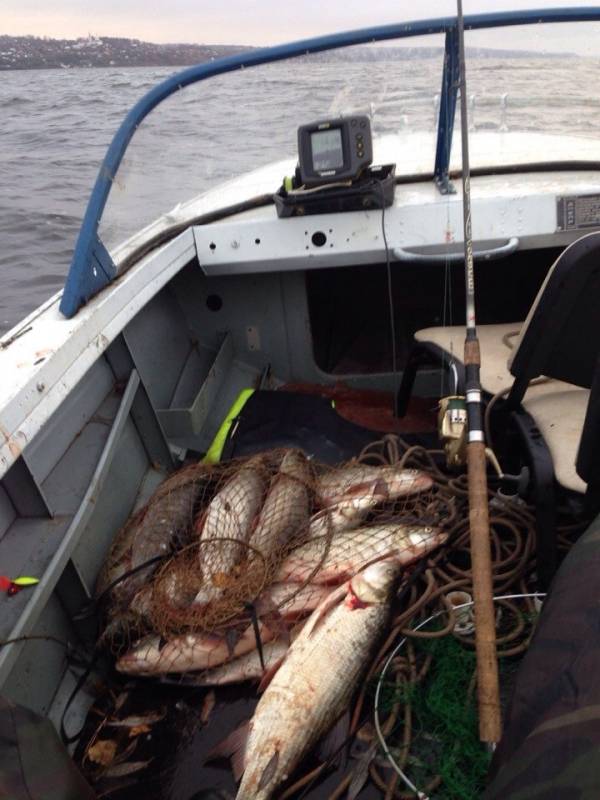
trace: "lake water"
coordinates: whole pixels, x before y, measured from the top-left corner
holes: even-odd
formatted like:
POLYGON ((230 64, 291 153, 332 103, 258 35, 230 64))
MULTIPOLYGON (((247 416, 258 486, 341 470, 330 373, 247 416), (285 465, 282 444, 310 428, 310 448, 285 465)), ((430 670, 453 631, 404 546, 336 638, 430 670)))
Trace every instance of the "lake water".
MULTIPOLYGON (((108 246, 182 200, 188 199, 218 182, 273 160, 295 155, 297 125, 317 118, 352 111, 369 111, 373 116, 374 134, 411 130, 433 130, 441 72, 441 57, 393 61, 361 59, 358 49, 356 61, 327 63, 302 59, 224 76, 190 88, 167 102, 142 126, 116 179, 108 210, 108 246)), ((129 107, 156 83, 173 71, 169 67, 0 72, 0 332, 9 328, 63 285, 85 206, 106 148, 129 107)), ((469 96, 473 95, 472 122, 476 128, 494 129, 567 131, 600 138, 599 60, 567 57, 504 60, 475 57, 469 64, 469 96)))

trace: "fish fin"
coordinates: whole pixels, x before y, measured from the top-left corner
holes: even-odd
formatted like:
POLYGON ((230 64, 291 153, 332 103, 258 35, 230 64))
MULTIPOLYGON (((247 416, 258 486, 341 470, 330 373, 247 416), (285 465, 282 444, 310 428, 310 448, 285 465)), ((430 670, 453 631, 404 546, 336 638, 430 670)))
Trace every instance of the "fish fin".
POLYGON ((329 594, 319 605, 307 622, 303 632, 306 637, 313 635, 318 627, 333 608, 346 596, 348 589, 348 584, 346 583, 340 586, 329 594))
POLYGON ((345 766, 345 757, 344 746, 348 738, 350 723, 350 715, 347 710, 338 720, 318 746, 318 756, 322 761, 331 765, 341 762, 341 767, 345 766))
POLYGON ((230 659, 235 657, 235 649, 243 634, 239 631, 234 629, 228 629, 225 634, 224 639, 227 646, 228 653, 230 659))
POLYGON ((379 477, 373 487, 373 495, 381 497, 383 499, 387 499, 389 496, 389 487, 387 482, 383 478, 379 477))
POLYGON ((260 792, 263 791, 269 784, 272 780, 276 772, 279 759, 279 752, 277 749, 269 761, 262 774, 256 791, 260 792))
POLYGON ((264 672, 258 687, 258 692, 261 693, 266 689, 277 672, 285 659, 285 654, 273 664, 264 672))
POLYGON ((389 494, 388 485, 380 476, 374 480, 368 480, 361 483, 354 484, 344 491, 341 497, 341 501, 347 500, 353 497, 359 497, 377 495, 383 498, 387 498, 389 494))
POLYGON ((260 596, 254 604, 254 610, 261 623, 273 634, 273 638, 279 638, 289 642, 289 630, 282 615, 277 606, 268 594, 265 594, 260 596))
POLYGON ((266 616, 261 617, 261 621, 265 628, 272 634, 274 639, 281 639, 289 644, 290 640, 290 632, 284 618, 278 611, 275 610, 266 616))
POLYGON ((356 800, 366 783, 369 776, 369 767, 377 751, 377 744, 373 744, 363 753, 359 756, 358 761, 352 772, 352 777, 347 791, 346 800, 356 800))
POLYGON ((230 758, 235 780, 239 781, 245 770, 245 754, 248 736, 251 729, 251 721, 248 720, 243 723, 212 749, 206 756, 204 760, 205 762, 221 758, 230 758))
POLYGON ((267 592, 262 593, 254 602, 253 604, 257 617, 262 618, 263 616, 267 616, 277 610, 277 606, 273 601, 267 590, 267 592))

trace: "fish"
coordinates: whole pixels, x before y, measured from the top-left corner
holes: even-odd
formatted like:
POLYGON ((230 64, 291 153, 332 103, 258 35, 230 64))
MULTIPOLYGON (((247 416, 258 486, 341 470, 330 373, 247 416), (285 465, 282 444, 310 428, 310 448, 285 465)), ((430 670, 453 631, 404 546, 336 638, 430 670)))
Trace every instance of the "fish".
MULTIPOLYGON (((210 686, 216 686, 261 679, 264 673, 257 648, 244 655, 220 666, 204 672, 197 676, 187 676, 185 685, 210 686)), ((288 643, 283 640, 277 640, 265 644, 263 648, 263 656, 266 671, 272 669, 285 655, 288 649, 288 643)))
POLYGON ((370 563, 390 556, 404 566, 408 566, 443 543, 448 536, 439 528, 417 525, 387 523, 379 525, 366 526, 338 534, 329 541, 324 537, 312 540, 295 549, 280 565, 275 578, 276 582, 309 582, 317 584, 339 584, 350 578, 370 563))
POLYGON ((309 584, 303 586, 292 583, 274 583, 261 593, 255 602, 255 606, 258 616, 264 615, 274 611, 286 622, 293 622, 311 613, 333 589, 328 586, 309 584))
POLYGON ((155 667, 160 661, 161 645, 161 637, 157 635, 148 635, 134 643, 130 650, 117 661, 116 665, 116 669, 122 672, 134 674, 153 674, 156 672, 155 667))
POLYGON ((111 599, 123 606, 129 603, 138 590, 142 588, 158 566, 159 561, 143 569, 142 565, 155 557, 168 554, 175 546, 184 544, 191 533, 195 507, 202 493, 208 490, 211 479, 194 464, 184 470, 180 470, 163 482, 146 506, 130 517, 114 540, 96 585, 96 598, 102 596, 112 583, 132 569, 139 570, 117 584, 111 591, 111 599))
MULTIPOLYGON (((116 669, 120 672, 136 675, 157 675, 202 670, 218 666, 255 649, 257 645, 253 626, 248 626, 234 644, 225 637, 217 634, 193 633, 177 636, 169 640, 161 647, 160 638, 156 636, 148 636, 138 642, 116 662, 116 669)), ((262 643, 266 643, 274 638, 273 632, 259 621, 259 631, 262 643)))
MULTIPOLYGON (((135 569, 156 556, 168 555, 176 544, 180 546, 187 542, 187 533, 192 531, 195 505, 199 495, 205 486, 201 480, 190 478, 189 482, 174 484, 178 474, 161 486, 161 494, 151 501, 143 520, 133 540, 131 555, 131 567, 135 569)), ((156 567, 138 571, 131 579, 136 585, 141 586, 156 567)))
POLYGON ((315 490, 321 506, 327 508, 366 495, 367 498, 374 495, 382 498, 377 502, 394 500, 400 497, 422 492, 432 488, 433 480, 427 473, 414 469, 402 469, 392 466, 375 466, 356 464, 325 473, 317 478, 315 490))
POLYGON ((339 533, 356 528, 363 522, 370 509, 377 505, 383 499, 373 491, 370 495, 362 495, 361 497, 320 510, 311 517, 308 530, 307 541, 326 536, 333 536, 339 533))
POLYGON ((130 610, 136 612, 143 620, 150 621, 153 606, 157 601, 165 604, 174 609, 184 609, 190 607, 199 588, 200 579, 194 574, 185 569, 185 565, 174 559, 167 567, 154 581, 146 585, 136 593, 130 605, 130 610))
POLYGON ((388 621, 393 590, 401 567, 398 562, 384 561, 370 566, 327 598, 314 612, 289 649, 283 662, 265 690, 247 727, 247 738, 243 746, 239 736, 222 745, 220 754, 232 751, 231 741, 240 747, 233 754, 234 772, 243 775, 236 800, 269 800, 321 737, 334 726, 346 709, 368 664, 370 656, 388 621))
POLYGON ((308 487, 311 477, 306 458, 301 451, 290 450, 283 457, 279 471, 273 480, 269 489, 255 528, 250 540, 250 544, 267 560, 275 553, 279 551, 290 541, 298 537, 306 528, 309 517, 309 494, 308 487))
POLYGON ((232 577, 233 569, 249 550, 244 546, 251 536, 255 519, 260 509, 266 487, 262 458, 253 458, 235 473, 211 501, 206 512, 198 521, 196 528, 200 541, 199 555, 203 576, 202 586, 193 601, 195 605, 204 605, 221 598, 232 577), (218 546, 201 546, 214 541, 218 541, 218 546))
POLYGON ((103 598, 113 583, 131 568, 131 547, 146 510, 142 509, 132 515, 116 535, 112 543, 107 556, 98 576, 94 592, 96 600, 103 598))

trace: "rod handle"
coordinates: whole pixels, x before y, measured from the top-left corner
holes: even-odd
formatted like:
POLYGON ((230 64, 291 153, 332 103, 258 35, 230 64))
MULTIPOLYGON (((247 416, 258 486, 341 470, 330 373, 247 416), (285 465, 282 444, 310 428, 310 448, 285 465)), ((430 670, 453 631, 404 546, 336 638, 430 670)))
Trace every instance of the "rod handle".
POLYGON ((477 661, 477 684, 479 715, 479 733, 482 742, 497 743, 501 736, 501 717, 496 640, 496 628, 493 595, 492 570, 489 525, 485 442, 469 442, 467 451, 468 455, 469 515, 475 621, 475 637, 477 661))

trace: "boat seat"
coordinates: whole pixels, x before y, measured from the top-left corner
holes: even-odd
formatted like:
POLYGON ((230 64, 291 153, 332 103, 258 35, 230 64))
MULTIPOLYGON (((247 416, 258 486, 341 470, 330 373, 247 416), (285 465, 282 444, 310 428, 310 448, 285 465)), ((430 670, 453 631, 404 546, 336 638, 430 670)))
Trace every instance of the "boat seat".
MULTIPOLYGON (((544 584, 548 584, 556 565, 554 483, 585 496, 588 507, 600 501, 595 490, 600 460, 593 455, 600 447, 600 401, 590 399, 590 389, 594 383, 600 351, 600 232, 593 232, 582 237, 567 247, 551 267, 524 323, 479 326, 477 331, 481 350, 481 386, 488 395, 507 394, 502 413, 508 412, 525 445, 532 474, 531 502, 535 505, 538 540, 538 571, 544 584), (578 456, 579 447, 584 447, 584 457, 578 456)), ((423 329, 415 333, 415 344, 409 357, 399 392, 397 405, 400 415, 406 407, 419 366, 436 358, 454 372, 454 393, 464 393, 464 368, 462 360, 465 332, 463 327, 423 329)), ((593 395, 600 397, 600 377, 593 395)))
MULTIPOLYGON (((523 321, 515 323, 479 326, 478 331, 481 354, 481 366, 480 377, 483 390, 492 395, 510 386, 513 380, 508 368, 508 359, 512 350, 507 342, 513 342, 520 331, 523 321)), ((414 335, 415 341, 426 344, 430 349, 432 345, 447 355, 451 355, 460 365, 462 377, 463 366, 462 362, 465 336, 465 326, 452 326, 450 327, 435 327, 419 330, 414 335)))
MULTIPOLYGON (((586 482, 578 475, 575 467, 579 443, 589 398, 589 390, 555 379, 545 379, 542 383, 529 385, 520 404, 534 419, 543 437, 552 458, 556 480, 563 487, 582 494, 586 492, 586 482), (560 425, 555 424, 557 419, 562 421, 560 425)), ((480 378, 483 391, 492 396, 511 387, 514 379, 509 370, 508 364, 514 342, 522 327, 522 323, 515 323, 479 326, 478 333, 481 355, 481 365, 480 378)), ((415 333, 415 340, 429 347, 433 346, 453 358, 459 367, 461 376, 464 368, 461 359, 465 335, 465 327, 454 326, 450 327, 434 327, 420 330, 415 333)))

